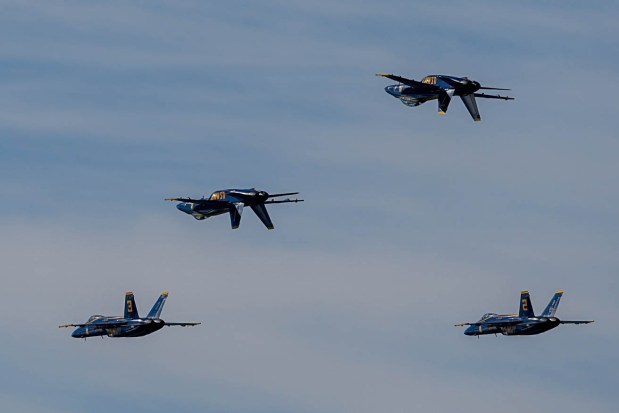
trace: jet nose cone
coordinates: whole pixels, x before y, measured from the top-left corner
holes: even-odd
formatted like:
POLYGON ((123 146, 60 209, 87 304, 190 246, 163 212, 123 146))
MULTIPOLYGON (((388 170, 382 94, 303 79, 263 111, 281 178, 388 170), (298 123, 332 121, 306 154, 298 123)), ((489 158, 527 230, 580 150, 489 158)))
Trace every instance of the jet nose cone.
POLYGON ((468 336, 472 336, 476 335, 477 331, 477 327, 473 326, 469 326, 464 332, 464 334, 468 336))
POLYGON ((385 92, 391 95, 396 97, 400 95, 400 86, 395 85, 385 86, 385 92))
POLYGON ((71 336, 74 338, 83 338, 84 336, 83 332, 81 328, 79 328, 72 332, 71 336))

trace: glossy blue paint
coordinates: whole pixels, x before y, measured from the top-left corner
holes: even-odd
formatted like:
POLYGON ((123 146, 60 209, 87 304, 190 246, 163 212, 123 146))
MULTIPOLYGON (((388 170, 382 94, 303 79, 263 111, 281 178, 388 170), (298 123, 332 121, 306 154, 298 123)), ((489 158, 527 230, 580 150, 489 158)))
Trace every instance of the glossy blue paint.
POLYGON ((165 326, 192 326, 201 324, 199 323, 167 323, 159 317, 168 294, 167 292, 162 293, 150 311, 147 317, 143 318, 139 317, 133 294, 132 292, 127 292, 125 298, 125 311, 124 316, 113 316, 93 315, 83 324, 65 324, 58 327, 78 327, 70 334, 75 338, 85 338, 98 336, 119 337, 138 337, 147 335, 159 330, 165 326))
POLYGON ((498 90, 509 90, 499 88, 483 87, 477 82, 464 77, 459 77, 444 75, 431 75, 424 77, 421 81, 417 81, 399 76, 390 74, 377 74, 377 76, 385 77, 400 82, 398 85, 390 85, 385 87, 385 91, 392 96, 398 99, 405 105, 414 107, 431 100, 438 100, 438 110, 439 114, 445 114, 453 96, 459 96, 475 122, 481 120, 475 97, 505 100, 513 100, 514 98, 506 96, 492 95, 477 92, 481 89, 498 90))
POLYGON ((563 292, 564 291, 557 291, 542 314, 539 316, 535 316, 528 291, 522 291, 521 293, 519 314, 507 314, 485 313, 478 322, 456 324, 456 326, 468 326, 464 332, 465 335, 472 336, 477 336, 490 334, 517 335, 534 335, 542 333, 552 329, 556 327, 560 324, 583 324, 592 323, 592 320, 572 321, 563 321, 554 316, 563 292))
POLYGON ((232 230, 239 227, 243 210, 245 206, 249 206, 263 223, 267 229, 273 229, 274 227, 266 208, 266 204, 292 203, 303 202, 303 199, 285 199, 281 200, 271 199, 283 196, 299 194, 296 192, 275 194, 271 195, 264 191, 260 191, 253 188, 248 189, 226 189, 213 192, 207 200, 203 197, 199 199, 185 198, 180 197, 176 198, 166 198, 166 200, 177 201, 181 202, 175 206, 181 211, 192 216, 198 220, 203 220, 210 217, 228 213, 230 217, 232 230))

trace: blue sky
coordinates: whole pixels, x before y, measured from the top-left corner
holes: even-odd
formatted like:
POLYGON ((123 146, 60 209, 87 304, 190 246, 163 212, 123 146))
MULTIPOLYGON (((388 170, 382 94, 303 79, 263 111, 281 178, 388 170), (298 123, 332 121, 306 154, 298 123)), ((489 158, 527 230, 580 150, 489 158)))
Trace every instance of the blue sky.
POLYGON ((619 220, 616 114, 619 33, 616 2, 445 2, 419 5, 403 1, 356 1, 172 2, 0 1, 0 239, 4 284, 0 393, 1 410, 26 412, 195 411, 242 413, 311 413, 436 411, 518 412, 523 409, 616 412, 619 370, 617 313, 619 220), (389 81, 373 76, 386 71, 414 78, 437 73, 467 76, 489 86, 510 87, 516 101, 479 101, 482 123, 473 123, 461 102, 454 101, 446 116, 438 116, 435 102, 409 109, 382 91, 389 81), (199 222, 182 214, 162 198, 183 195, 202 196, 220 188, 253 186, 271 192, 300 191, 306 203, 269 207, 276 229, 267 232, 257 218, 247 213, 238 231, 231 231, 226 217, 199 222), (538 337, 466 338, 454 323, 474 320, 487 311, 514 312, 521 288, 531 291, 534 309, 541 311, 557 288, 567 290, 556 315, 564 319, 595 318, 593 326, 563 326, 538 337), (74 340, 59 324, 84 321, 91 313, 118 314, 127 290, 135 291, 138 308, 146 312, 163 289, 171 292, 162 315, 168 321, 203 321, 193 329, 168 329, 140 339, 74 340))

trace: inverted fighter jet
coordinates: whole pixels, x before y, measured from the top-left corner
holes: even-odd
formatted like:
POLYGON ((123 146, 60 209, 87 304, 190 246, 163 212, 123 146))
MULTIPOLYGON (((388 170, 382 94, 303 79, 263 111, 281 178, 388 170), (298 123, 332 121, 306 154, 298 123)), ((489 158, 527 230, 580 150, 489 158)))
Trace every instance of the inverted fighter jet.
POLYGON ((209 199, 176 198, 167 198, 164 200, 179 201, 182 203, 177 204, 177 209, 190 215, 199 220, 203 220, 209 217, 229 213, 230 215, 232 229, 236 229, 239 227, 242 213, 245 206, 249 206, 266 227, 270 230, 274 228, 266 208, 265 204, 295 203, 305 201, 301 199, 290 199, 276 200, 272 198, 299 194, 297 192, 272 194, 252 188, 250 189, 229 189, 217 191, 212 193, 209 199))
POLYGON ((78 327, 72 332, 72 337, 77 338, 84 338, 96 336, 121 337, 137 337, 150 334, 166 326, 193 326, 201 324, 199 323, 190 322, 174 323, 166 322, 160 318, 161 311, 169 292, 163 292, 145 318, 139 316, 133 293, 127 291, 125 299, 125 308, 123 316, 112 316, 94 315, 90 317, 86 323, 80 324, 67 324, 59 326, 60 328, 73 327, 78 327))
POLYGON ((519 314, 511 314, 501 315, 494 313, 485 313, 479 321, 472 323, 464 323, 454 325, 456 326, 470 326, 464 331, 464 335, 475 336, 500 333, 504 335, 534 335, 542 333, 554 328, 561 324, 585 324, 592 323, 594 320, 580 321, 569 321, 561 320, 555 316, 558 305, 564 291, 558 290, 540 316, 535 316, 528 291, 522 291, 521 294, 519 314))
POLYGON ((446 113, 452 97, 459 96, 475 122, 481 120, 475 97, 506 100, 513 100, 514 98, 506 96, 494 95, 490 95, 483 93, 478 93, 479 90, 511 90, 507 89, 480 86, 478 82, 470 80, 465 77, 458 77, 442 75, 432 75, 424 77, 421 82, 391 74, 377 74, 377 76, 385 77, 401 83, 397 85, 392 85, 385 87, 385 91, 389 94, 399 99, 404 105, 415 107, 427 101, 437 99, 438 101, 438 113, 442 115, 446 113))

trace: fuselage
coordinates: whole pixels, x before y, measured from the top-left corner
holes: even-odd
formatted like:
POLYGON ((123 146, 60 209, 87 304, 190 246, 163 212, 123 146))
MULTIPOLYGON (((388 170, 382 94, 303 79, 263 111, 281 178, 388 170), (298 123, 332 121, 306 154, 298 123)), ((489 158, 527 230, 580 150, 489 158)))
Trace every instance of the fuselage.
POLYGON ((110 337, 137 337, 150 334, 164 327, 165 323, 164 320, 158 319, 140 318, 130 319, 119 316, 106 316, 96 315, 90 317, 85 326, 76 328, 72 333, 72 337, 77 338, 84 338, 96 336, 102 336, 106 335, 110 337), (102 323, 119 323, 119 326, 101 326, 102 323))
POLYGON ((559 319, 555 317, 523 317, 513 314, 502 315, 489 313, 483 316, 478 322, 479 325, 472 325, 465 330, 464 334, 471 336, 476 336, 488 334, 496 334, 500 333, 504 335, 534 335, 542 333, 557 327, 560 323, 559 319))
POLYGON ((454 91, 453 95, 458 96, 464 94, 474 93, 480 86, 478 82, 470 81, 466 78, 442 75, 431 75, 423 78, 421 82, 414 86, 400 84, 396 85, 390 85, 385 87, 385 91, 399 100, 406 105, 411 106, 417 106, 428 101, 438 99, 439 95, 437 87, 444 90, 451 89, 455 87, 444 79, 448 79, 453 82, 457 82, 461 85, 454 91))
POLYGON ((229 208, 206 208, 199 204, 188 202, 182 202, 176 205, 177 209, 187 214, 191 215, 198 220, 202 220, 210 217, 224 214, 229 212, 229 208))
POLYGON ((265 202, 268 198, 268 194, 263 191, 258 191, 254 189, 224 189, 226 190, 214 191, 207 200, 216 201, 223 206, 215 208, 212 204, 203 204, 191 202, 182 202, 176 205, 177 209, 192 216, 198 220, 202 220, 211 217, 228 213, 231 207, 238 203, 243 203, 244 206, 249 206, 256 205, 265 202))

